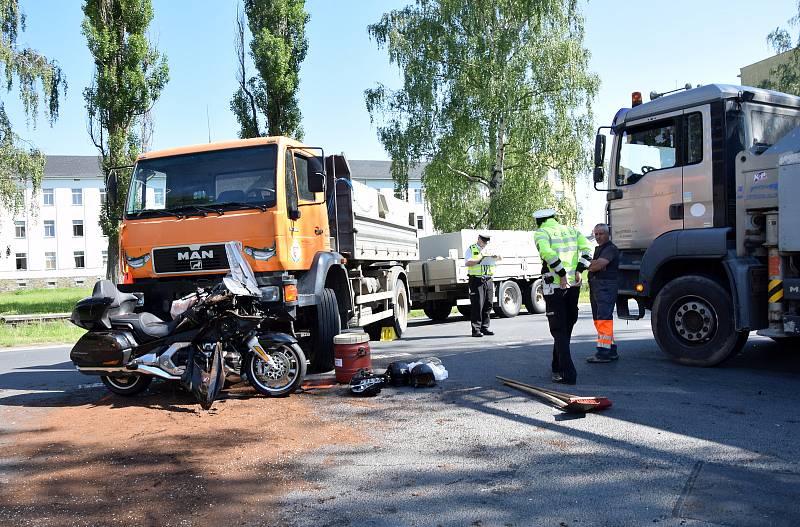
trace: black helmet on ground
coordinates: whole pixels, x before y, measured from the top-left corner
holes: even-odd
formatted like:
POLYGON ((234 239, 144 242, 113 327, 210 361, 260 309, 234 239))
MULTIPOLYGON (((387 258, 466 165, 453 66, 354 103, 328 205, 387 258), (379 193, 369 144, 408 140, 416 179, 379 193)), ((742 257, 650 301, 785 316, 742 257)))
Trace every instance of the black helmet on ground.
POLYGON ((370 373, 365 369, 360 369, 351 379, 349 384, 351 393, 361 396, 374 396, 378 394, 385 385, 386 381, 384 377, 370 373))
POLYGON ((389 364, 384 375, 388 383, 394 386, 410 385, 411 380, 410 371, 407 363, 405 362, 396 361, 389 364))
POLYGON ((431 387, 436 385, 436 381, 434 372, 430 365, 424 363, 422 364, 418 364, 412 368, 410 373, 411 379, 411 385, 415 387, 431 387))

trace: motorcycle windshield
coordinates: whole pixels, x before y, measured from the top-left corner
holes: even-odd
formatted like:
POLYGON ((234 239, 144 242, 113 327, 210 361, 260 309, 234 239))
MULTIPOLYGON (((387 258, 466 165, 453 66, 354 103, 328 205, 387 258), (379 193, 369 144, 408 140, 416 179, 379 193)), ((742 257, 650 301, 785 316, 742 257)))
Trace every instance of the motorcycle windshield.
POLYGON ((246 260, 242 255, 237 242, 233 241, 225 243, 226 253, 229 265, 229 274, 225 277, 224 282, 226 286, 233 294, 245 296, 254 296, 259 297, 261 294, 252 269, 246 260))

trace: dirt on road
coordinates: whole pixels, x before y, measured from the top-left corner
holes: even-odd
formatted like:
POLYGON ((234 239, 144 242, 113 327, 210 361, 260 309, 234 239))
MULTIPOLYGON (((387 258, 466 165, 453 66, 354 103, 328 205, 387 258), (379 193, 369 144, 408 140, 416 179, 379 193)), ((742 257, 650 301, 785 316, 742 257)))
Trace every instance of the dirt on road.
POLYGON ((71 526, 131 525, 151 526, 196 525, 275 525, 273 511, 283 493, 314 484, 312 468, 302 462, 303 455, 324 446, 352 444, 365 440, 353 427, 322 419, 321 397, 306 393, 275 400, 257 396, 247 387, 231 390, 209 413, 200 409, 187 394, 164 388, 131 400, 107 394, 95 402, 77 402, 45 413, 42 418, 14 431, 2 453, 9 482, 0 486, 0 525, 71 526))

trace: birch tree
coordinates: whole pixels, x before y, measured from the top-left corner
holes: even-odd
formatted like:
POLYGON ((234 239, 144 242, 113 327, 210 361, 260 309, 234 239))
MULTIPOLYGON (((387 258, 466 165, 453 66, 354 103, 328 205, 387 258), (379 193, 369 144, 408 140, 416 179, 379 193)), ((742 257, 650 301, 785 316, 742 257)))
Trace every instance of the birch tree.
MULTIPOLYGON (((28 125, 36 126, 37 116, 41 110, 51 126, 58 117, 60 98, 66 94, 66 80, 56 61, 47 58, 31 48, 20 48, 17 43, 18 35, 25 30, 25 17, 20 8, 18 0, 0 0, 0 61, 3 67, 1 71, 7 94, 16 87, 28 125)), ((16 214, 24 204, 21 190, 30 182, 35 193, 40 187, 45 165, 45 155, 15 132, 6 111, 4 98, 0 98, 0 206, 16 214)))
POLYGON ((800 35, 794 40, 789 28, 796 28, 800 22, 800 1, 797 1, 797 14, 788 20, 788 27, 778 27, 767 36, 767 41, 772 47, 776 54, 790 52, 785 60, 770 71, 770 78, 762 81, 759 87, 775 90, 800 96, 800 35))
POLYGON ((575 176, 588 167, 588 139, 592 132, 591 103, 599 87, 599 78, 588 71, 589 52, 583 47, 583 21, 575 0, 498 0, 491 2, 464 2, 460 0, 417 0, 414 5, 384 14, 381 20, 367 28, 371 37, 388 52, 390 62, 400 69, 403 85, 395 90, 380 84, 365 92, 367 109, 378 126, 378 136, 392 159, 392 172, 398 196, 406 195, 408 170, 419 162, 427 162, 422 180, 435 228, 446 231, 477 227, 508 229, 529 228, 533 223, 530 212, 543 206, 556 206, 570 220, 577 214, 570 199, 558 202, 547 181, 547 173, 558 173, 567 190, 574 189, 575 176))

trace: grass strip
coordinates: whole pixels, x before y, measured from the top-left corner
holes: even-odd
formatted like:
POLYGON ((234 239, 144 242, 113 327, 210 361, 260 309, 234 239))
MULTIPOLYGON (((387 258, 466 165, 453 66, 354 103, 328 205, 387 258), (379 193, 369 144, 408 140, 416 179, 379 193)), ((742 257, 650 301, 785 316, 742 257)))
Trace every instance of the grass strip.
POLYGON ((14 325, 0 324, 0 347, 13 347, 47 343, 56 343, 73 344, 87 331, 66 321, 51 321, 47 322, 14 325))
POLYGON ((21 315, 71 312, 77 301, 91 295, 91 288, 53 288, 51 289, 34 289, 0 293, 0 314, 21 315))

